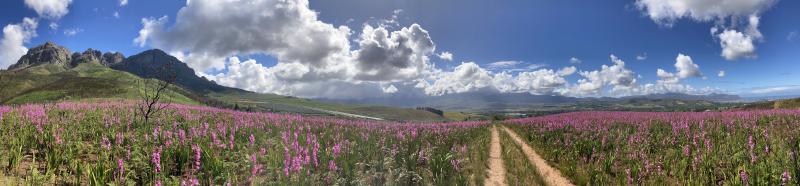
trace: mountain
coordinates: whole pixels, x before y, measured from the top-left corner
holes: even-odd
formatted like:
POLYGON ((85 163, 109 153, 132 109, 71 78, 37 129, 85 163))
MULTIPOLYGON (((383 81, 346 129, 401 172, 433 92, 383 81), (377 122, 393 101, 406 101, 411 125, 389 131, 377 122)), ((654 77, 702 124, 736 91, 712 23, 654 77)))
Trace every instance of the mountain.
POLYGON ((38 46, 31 49, 19 59, 17 63, 12 65, 7 69, 10 71, 14 71, 42 65, 51 65, 54 67, 60 67, 66 70, 67 69, 75 68, 81 64, 88 63, 101 64, 99 65, 110 66, 121 62, 126 58, 122 54, 117 52, 113 53, 103 53, 99 51, 91 49, 88 49, 82 53, 71 53, 69 49, 58 45, 52 42, 48 42, 43 45, 38 46))
POLYGON ((536 110, 642 110, 650 109, 655 110, 667 110, 671 109, 680 110, 684 109, 699 110, 703 108, 710 108, 718 104, 717 102, 731 102, 740 100, 739 96, 723 94, 695 95, 676 93, 656 94, 615 98, 610 97, 588 98, 580 98, 552 95, 533 95, 526 93, 473 92, 467 93, 450 94, 439 96, 397 96, 355 99, 318 99, 318 101, 347 104, 375 105, 410 108, 421 107, 428 107, 450 111, 477 112, 481 113, 494 112, 514 112, 536 110))
POLYGON ((23 69, 33 66, 43 65, 50 64, 57 66, 63 67, 71 65, 72 58, 69 49, 59 46, 51 42, 47 42, 46 44, 32 48, 23 56, 21 58, 16 64, 12 65, 7 69, 11 71, 23 69))
POLYGON ((490 111, 515 110, 536 107, 548 104, 556 104, 573 103, 579 101, 579 98, 575 98, 562 96, 540 95, 534 95, 526 93, 507 93, 485 92, 469 92, 465 93, 449 94, 438 96, 395 97, 386 97, 338 100, 336 99, 318 99, 321 101, 336 103, 352 104, 375 105, 410 108, 421 107, 430 107, 443 110, 452 111, 481 112, 490 111))
POLYGON ((171 75, 174 75, 174 83, 189 90, 204 94, 212 92, 233 91, 243 91, 243 90, 221 86, 202 77, 197 76, 195 71, 186 64, 174 57, 158 49, 152 49, 129 57, 118 63, 111 63, 110 66, 113 69, 128 72, 144 78, 154 78, 162 80, 167 80, 163 73, 171 75))
POLYGON ((188 65, 158 49, 149 50, 126 58, 122 53, 101 52, 91 48, 81 53, 73 53, 66 48, 49 41, 42 45, 33 47, 14 64, 6 70, 0 70, 0 104, 19 104, 55 101, 79 101, 89 99, 138 99, 142 88, 138 82, 151 78, 162 80, 173 80, 174 86, 170 86, 164 96, 166 101, 188 104, 197 104, 228 108, 301 114, 394 120, 433 121, 448 120, 440 115, 425 111, 379 106, 344 105, 327 103, 281 95, 257 93, 223 86, 199 76, 188 65))
POLYGON ((651 94, 647 95, 635 96, 622 97, 621 99, 627 100, 630 99, 664 99, 685 100, 698 100, 718 102, 734 102, 744 100, 740 96, 734 95, 714 93, 706 95, 692 95, 680 93, 665 93, 661 94, 651 94))

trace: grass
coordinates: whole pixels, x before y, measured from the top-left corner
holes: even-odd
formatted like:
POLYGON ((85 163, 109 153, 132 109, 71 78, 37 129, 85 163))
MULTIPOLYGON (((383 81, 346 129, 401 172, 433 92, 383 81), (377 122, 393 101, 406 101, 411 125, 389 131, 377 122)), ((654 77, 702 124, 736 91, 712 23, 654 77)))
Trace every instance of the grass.
POLYGON ((481 185, 488 156, 488 129, 486 123, 442 123, 408 124, 388 122, 360 121, 266 113, 251 113, 197 106, 174 105, 147 124, 133 115, 131 102, 118 101, 93 103, 73 102, 43 105, 26 105, 0 108, 0 146, 0 168, 3 180, 33 185, 151 185, 158 182, 168 185, 197 182, 202 185, 347 185, 481 185))
MULTIPOLYGON (((52 65, 44 65, 32 67, 18 72, 2 72, 5 79, 9 77, 8 84, 11 86, 5 90, 0 90, 0 103, 14 104, 37 103, 60 101, 79 101, 89 99, 106 98, 129 99, 137 99, 140 94, 141 90, 137 82, 145 80, 127 72, 117 71, 98 64, 86 63, 68 70, 52 65)), ((177 103, 188 104, 199 104, 198 102, 187 97, 180 88, 172 86, 166 93, 164 100, 177 103)))
POLYGON ((582 113, 573 113, 510 122, 524 122, 508 125, 525 139, 547 160, 577 185, 598 184, 623 185, 627 184, 652 185, 684 184, 691 185, 741 185, 746 182, 752 185, 772 185, 797 184, 800 164, 795 155, 800 147, 799 135, 800 115, 797 111, 767 111, 705 113, 636 113, 632 112, 582 113))
POLYGON ((522 150, 520 146, 515 143, 507 133, 501 130, 501 141, 503 152, 503 158, 506 170, 506 180, 509 185, 547 185, 534 166, 528 161, 527 157, 522 150))
POLYGON ((446 118, 430 112, 412 109, 397 108, 378 106, 350 105, 327 103, 319 102, 295 97, 270 94, 247 93, 239 92, 231 92, 227 93, 212 93, 207 96, 230 102, 239 102, 240 106, 262 107, 267 110, 288 110, 301 113, 314 114, 325 114, 313 109, 321 109, 380 118, 395 121, 420 121, 427 122, 446 121, 446 118))

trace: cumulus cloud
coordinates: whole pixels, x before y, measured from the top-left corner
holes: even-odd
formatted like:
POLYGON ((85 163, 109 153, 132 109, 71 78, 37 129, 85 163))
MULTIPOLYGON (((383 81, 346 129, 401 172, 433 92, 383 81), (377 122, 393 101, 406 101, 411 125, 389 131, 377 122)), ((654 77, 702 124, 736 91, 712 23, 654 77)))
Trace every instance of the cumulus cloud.
POLYGON ((441 53, 438 56, 441 60, 450 61, 454 60, 453 59, 453 54, 449 52, 445 51, 441 53))
POLYGON ((699 77, 703 77, 703 75, 698 65, 694 63, 691 57, 680 53, 676 59, 676 62, 674 66, 676 67, 678 73, 677 73, 680 78, 699 77))
POLYGON ((571 57, 569 61, 571 64, 581 64, 582 62, 583 61, 575 57, 571 57))
POLYGON ((705 78, 698 65, 694 63, 690 56, 682 54, 678 54, 675 65, 676 72, 668 72, 662 69, 657 69, 656 74, 660 79, 655 82, 657 83, 650 83, 642 85, 634 89, 639 94, 673 93, 700 94, 716 93, 720 92, 718 89, 709 87, 698 89, 690 85, 683 84, 681 83, 683 79, 694 77, 699 78, 705 78))
POLYGON ((719 72, 717 76, 720 77, 725 77, 726 76, 726 72, 723 70, 719 71, 719 72))
POLYGON ((434 52, 435 46, 427 31, 417 24, 412 24, 411 26, 390 33, 386 28, 380 27, 374 28, 368 25, 365 26, 358 43, 361 50, 354 51, 354 56, 357 61, 358 73, 356 78, 360 80, 379 81, 388 81, 400 79, 408 79, 421 76, 429 65, 429 56, 434 52))
POLYGON ((128 0, 119 0, 119 6, 126 6, 128 4, 128 0))
POLYGON ((395 93, 399 90, 393 85, 390 85, 387 87, 382 88, 383 92, 386 93, 390 94, 395 93))
POLYGON ((29 50, 23 45, 31 40, 30 39, 37 36, 36 29, 38 25, 37 20, 30 18, 24 18, 22 22, 17 24, 12 24, 6 25, 3 29, 3 37, 0 41, 0 69, 4 69, 17 62, 21 56, 22 56, 29 50))
POLYGON ((779 0, 706 0, 702 1, 690 0, 637 0, 635 4, 639 9, 643 11, 656 23, 670 27, 674 25, 679 19, 686 18, 701 22, 708 22, 713 21, 717 24, 712 29, 712 34, 714 38, 720 41, 720 45, 723 50, 721 56, 728 60, 735 60, 744 57, 750 58, 755 56, 755 50, 754 41, 759 41, 764 37, 758 29, 760 21, 759 15, 764 11, 774 5, 779 0), (723 32, 717 34, 718 30, 723 32), (724 24, 729 21, 731 24, 724 24))
POLYGON ((42 17, 53 20, 58 20, 69 12, 68 7, 72 2, 72 0, 25 0, 25 5, 30 8, 34 10, 40 17, 42 17))
POLYGON ((576 67, 566 67, 559 70, 543 69, 521 72, 516 75, 507 72, 493 73, 481 67, 477 64, 473 62, 466 62, 454 68, 454 71, 436 73, 431 79, 432 83, 422 80, 416 86, 423 89, 427 95, 439 95, 486 90, 507 93, 528 93, 538 95, 548 95, 557 94, 556 91, 563 88, 567 82, 564 77, 572 74, 576 71, 576 67))
POLYGON ((673 25, 676 21, 682 18, 690 18, 699 21, 713 21, 718 19, 722 19, 733 16, 737 17, 748 16, 761 13, 765 9, 773 5, 778 0, 705 0, 701 1, 693 0, 637 0, 635 4, 640 9, 644 11, 655 22, 669 26, 673 25))
POLYGON ((308 0, 250 0, 246 1, 230 0, 193 0, 187 2, 186 6, 180 9, 175 20, 175 24, 166 29, 166 24, 169 18, 165 16, 157 19, 149 18, 141 20, 144 26, 135 42, 141 46, 148 44, 155 47, 173 51, 184 51, 197 52, 220 57, 244 54, 265 54, 274 56, 283 62, 296 62, 321 67, 327 66, 339 61, 338 57, 348 55, 350 46, 348 39, 350 28, 343 26, 337 27, 317 20, 317 13, 308 8, 308 0))
POLYGON ((755 48, 752 37, 741 32, 734 30, 726 30, 717 35, 720 41, 720 44, 723 50, 721 56, 728 60, 735 60, 744 57, 751 58, 755 57, 755 48))
POLYGON ((574 96, 581 96, 602 95, 602 90, 608 85, 614 90, 628 89, 634 86, 637 80, 634 72, 625 67, 625 62, 614 55, 610 55, 610 59, 615 64, 610 66, 602 65, 600 70, 590 71, 582 71, 578 73, 584 78, 577 81, 577 84, 571 88, 567 93, 574 96))
MULTIPOLYGON (((625 67, 625 63, 615 56, 609 57, 614 64, 594 71, 580 71, 574 66, 548 70, 543 64, 530 64, 519 61, 504 61, 487 64, 485 68, 474 62, 463 62, 452 70, 437 68, 430 59, 453 60, 450 52, 437 52, 435 43, 428 32, 420 25, 414 23, 402 28, 398 24, 383 22, 376 25, 364 24, 358 33, 345 26, 336 26, 318 20, 316 12, 310 9, 307 0, 190 0, 178 13, 171 26, 168 16, 142 19, 142 28, 133 42, 140 47, 152 47, 164 49, 197 70, 198 74, 223 85, 252 91, 304 97, 349 98, 368 97, 409 92, 431 95, 438 95, 476 91, 490 91, 544 95, 613 96, 645 93, 644 88, 637 85, 637 75, 625 67), (265 66, 253 59, 241 60, 238 56, 255 55, 273 56, 278 62, 273 66, 265 66), (583 78, 575 84, 571 84, 564 78, 577 73, 583 78)), ((674 73, 675 77, 697 75, 690 70, 696 68, 689 58, 689 63, 680 67, 686 70, 674 73)))

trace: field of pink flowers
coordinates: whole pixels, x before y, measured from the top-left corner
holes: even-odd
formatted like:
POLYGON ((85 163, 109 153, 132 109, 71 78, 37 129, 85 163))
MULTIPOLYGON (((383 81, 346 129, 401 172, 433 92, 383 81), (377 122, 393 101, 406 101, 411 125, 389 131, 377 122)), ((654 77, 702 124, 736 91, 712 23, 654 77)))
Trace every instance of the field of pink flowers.
POLYGON ((0 183, 13 185, 26 183, 34 185, 51 184, 104 185, 245 185, 249 184, 290 185, 328 185, 332 184, 351 185, 441 185, 445 184, 472 185, 481 183, 485 173, 485 161, 488 157, 488 122, 422 123, 405 123, 365 121, 281 114, 242 112, 198 106, 172 105, 148 124, 141 123, 134 115, 134 104, 122 102, 117 103, 69 103, 26 105, 0 108, 0 183))
POLYGON ((800 140, 800 110, 765 110, 761 111, 747 111, 684 113, 604 112, 579 112, 507 121, 510 127, 529 141, 529 143, 565 175, 578 185, 595 184, 624 185, 729 185, 796 185, 800 176, 800 168, 797 156, 800 140))

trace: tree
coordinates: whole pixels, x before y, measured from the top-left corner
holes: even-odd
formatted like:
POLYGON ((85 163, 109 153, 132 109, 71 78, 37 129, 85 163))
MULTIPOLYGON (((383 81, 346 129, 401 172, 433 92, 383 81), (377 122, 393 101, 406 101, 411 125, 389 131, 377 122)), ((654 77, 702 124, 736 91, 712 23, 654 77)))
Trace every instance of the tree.
POLYGON ((141 87, 140 94, 140 99, 137 106, 137 115, 143 118, 145 124, 149 123, 150 118, 164 109, 170 106, 170 101, 162 102, 162 101, 168 88, 175 82, 176 76, 170 65, 165 64, 161 66, 153 66, 143 65, 142 69, 146 72, 152 72, 150 75, 144 76, 142 80, 138 81, 139 87, 141 87))

